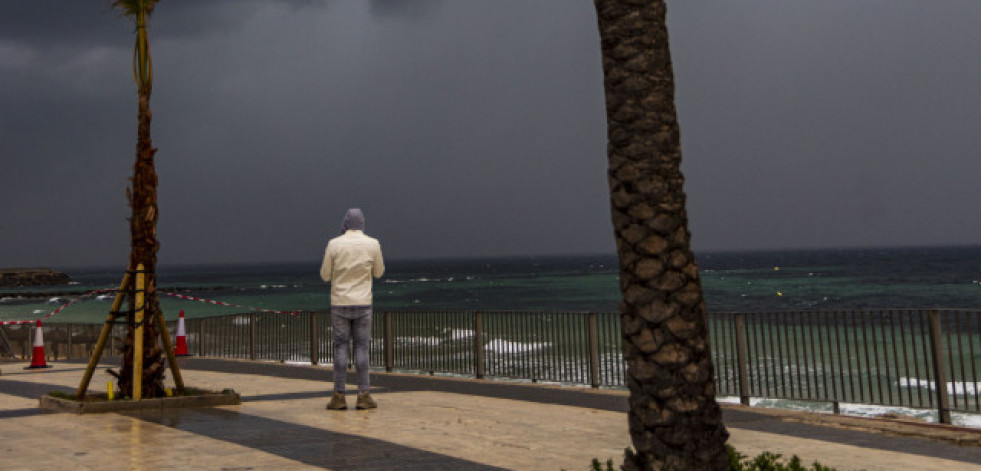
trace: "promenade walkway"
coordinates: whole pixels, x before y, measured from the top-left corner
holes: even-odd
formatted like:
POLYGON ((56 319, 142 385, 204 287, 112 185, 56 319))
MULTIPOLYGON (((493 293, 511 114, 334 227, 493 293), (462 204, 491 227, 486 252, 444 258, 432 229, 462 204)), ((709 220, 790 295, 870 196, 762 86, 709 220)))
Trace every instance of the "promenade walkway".
MULTIPOLYGON (((232 388, 242 394, 242 405, 200 409, 76 415, 43 412, 38 409, 38 397, 51 390, 74 391, 84 371, 84 364, 59 362, 45 370, 24 370, 25 362, 0 364, 0 468, 6 470, 160 470, 167 469, 274 470, 324 469, 341 470, 588 470, 591 458, 619 460, 629 443, 626 424, 626 392, 385 373, 372 374, 379 410, 354 411, 352 396, 348 411, 325 411, 331 376, 330 368, 201 358, 180 359, 186 385, 215 389, 232 388)), ((981 431, 887 420, 863 419, 726 406, 723 413, 734 447, 751 457, 764 450, 801 457, 807 462, 819 461, 840 470, 981 470, 981 431)), ((103 390, 110 377, 99 370, 92 381, 93 390, 103 390)))

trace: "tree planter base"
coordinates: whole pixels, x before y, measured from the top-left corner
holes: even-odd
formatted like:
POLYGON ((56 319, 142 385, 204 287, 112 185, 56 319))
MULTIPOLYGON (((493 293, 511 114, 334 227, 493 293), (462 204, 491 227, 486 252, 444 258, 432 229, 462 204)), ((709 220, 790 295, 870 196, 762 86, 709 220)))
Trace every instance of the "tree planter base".
POLYGON ((227 405, 241 405, 240 394, 229 390, 225 392, 206 392, 196 395, 170 397, 135 400, 118 400, 108 401, 104 395, 91 395, 80 401, 76 399, 52 396, 47 394, 40 398, 39 405, 41 409, 56 412, 65 412, 78 414, 93 413, 116 412, 136 410, 161 410, 181 408, 197 408, 227 405))

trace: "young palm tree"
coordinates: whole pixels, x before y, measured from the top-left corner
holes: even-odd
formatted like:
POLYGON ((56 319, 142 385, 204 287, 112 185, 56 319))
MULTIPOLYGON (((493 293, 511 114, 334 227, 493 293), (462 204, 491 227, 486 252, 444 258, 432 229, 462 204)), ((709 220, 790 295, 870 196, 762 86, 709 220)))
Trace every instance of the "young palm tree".
MULTIPOLYGON (((133 214, 130 220, 131 232, 131 245, 130 266, 132 270, 140 265, 144 267, 146 279, 143 352, 142 393, 145 398, 160 397, 164 392, 163 380, 164 370, 163 351, 158 342, 159 333, 153 317, 159 314, 159 303, 155 289, 156 283, 155 269, 158 244, 155 233, 157 218, 157 178, 154 166, 154 155, 157 149, 153 148, 150 136, 151 113, 149 104, 152 87, 152 64, 147 29, 148 20, 158 0, 113 0, 111 5, 125 16, 134 19, 136 37, 133 60, 133 72, 138 90, 138 136, 132 189, 126 191, 133 214)), ((131 392, 133 381, 133 341, 136 330, 135 319, 131 312, 128 319, 129 332, 122 348, 123 366, 118 375, 120 391, 131 392)), ((144 307, 132 306, 135 296, 129 296, 131 307, 144 307)))
POLYGON ((725 443, 728 437, 715 396, 714 371, 708 342, 706 312, 698 271, 690 245, 682 175, 680 171, 681 153, 679 128, 676 117, 673 76, 666 25, 666 9, 664 0, 595 0, 601 39, 607 105, 609 178, 612 216, 620 265, 621 311, 628 388, 630 392, 629 427, 635 452, 628 452, 624 465, 625 470, 728 470, 725 443))

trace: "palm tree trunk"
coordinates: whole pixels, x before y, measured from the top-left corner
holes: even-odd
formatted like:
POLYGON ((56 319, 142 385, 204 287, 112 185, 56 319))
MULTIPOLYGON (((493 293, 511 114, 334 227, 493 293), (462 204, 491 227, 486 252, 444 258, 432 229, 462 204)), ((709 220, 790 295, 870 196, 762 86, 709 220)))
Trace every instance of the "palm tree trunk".
POLYGON ((624 465, 625 470, 727 470, 728 464, 725 443, 728 437, 715 396, 714 371, 709 347, 705 306, 699 275, 690 244, 682 176, 680 135, 674 102, 674 85, 666 25, 666 8, 663 0, 595 0, 602 46, 608 126, 609 179, 612 216, 620 265, 621 313, 628 387, 630 392, 629 430, 636 453, 628 451, 624 465))
POLYGON ((145 277, 143 306, 134 306, 136 287, 131 284, 128 295, 130 307, 127 317, 129 333, 120 350, 123 357, 123 364, 117 377, 119 387, 125 396, 131 391, 135 380, 141 381, 141 395, 145 398, 159 397, 164 394, 163 379, 165 369, 155 315, 161 315, 156 289, 156 258, 158 243, 156 238, 157 208, 157 178, 154 165, 154 157, 156 150, 152 145, 150 134, 151 124, 150 98, 152 87, 152 66, 147 27, 148 18, 159 0, 112 0, 112 6, 135 20, 136 30, 133 61, 133 73, 138 91, 138 135, 132 187, 127 193, 132 211, 130 222, 131 238, 130 270, 143 266, 145 277), (143 309, 143 338, 142 377, 134 379, 134 339, 136 332, 137 324, 134 309, 143 309))
MULTIPOLYGON (((158 246, 155 231, 157 219, 157 178, 154 165, 154 156, 156 149, 152 147, 150 136, 150 125, 152 116, 149 106, 149 91, 141 88, 139 97, 137 159, 135 164, 132 190, 129 196, 132 210, 131 227, 131 244, 130 267, 136 267, 142 264, 146 273, 146 283, 144 323, 142 389, 144 398, 160 397, 164 393, 163 377, 165 372, 163 350, 158 341, 159 333, 154 318, 160 311, 156 289, 156 277, 155 270, 158 246)), ((133 337, 135 333, 135 320, 130 313, 128 337, 123 346, 124 363, 119 378, 119 387, 124 392, 131 391, 133 382, 133 337)))

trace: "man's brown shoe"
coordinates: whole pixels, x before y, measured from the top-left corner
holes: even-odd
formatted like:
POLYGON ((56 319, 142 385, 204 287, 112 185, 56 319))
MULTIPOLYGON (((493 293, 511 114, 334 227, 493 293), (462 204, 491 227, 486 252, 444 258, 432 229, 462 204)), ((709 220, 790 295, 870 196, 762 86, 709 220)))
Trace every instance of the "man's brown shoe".
POLYGON ((377 404, 371 397, 369 392, 358 393, 356 407, 358 409, 372 409, 377 408, 377 404))
MULTIPOLYGON (((347 405, 344 393, 335 391, 329 403, 327 404, 326 409, 331 410, 347 410, 347 405)), ((360 404, 360 397, 359 402, 360 404)))

